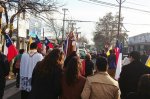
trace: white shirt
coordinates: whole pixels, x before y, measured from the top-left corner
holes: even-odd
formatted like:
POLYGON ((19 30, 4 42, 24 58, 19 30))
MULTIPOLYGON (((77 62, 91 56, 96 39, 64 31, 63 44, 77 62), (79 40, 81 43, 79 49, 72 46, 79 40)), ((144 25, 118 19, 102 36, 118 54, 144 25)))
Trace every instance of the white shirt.
POLYGON ((25 90, 29 92, 31 91, 31 82, 32 74, 33 70, 37 63, 38 62, 42 60, 43 58, 42 54, 38 53, 37 50, 32 50, 28 53, 24 53, 22 56, 20 66, 20 88, 21 90, 25 90))

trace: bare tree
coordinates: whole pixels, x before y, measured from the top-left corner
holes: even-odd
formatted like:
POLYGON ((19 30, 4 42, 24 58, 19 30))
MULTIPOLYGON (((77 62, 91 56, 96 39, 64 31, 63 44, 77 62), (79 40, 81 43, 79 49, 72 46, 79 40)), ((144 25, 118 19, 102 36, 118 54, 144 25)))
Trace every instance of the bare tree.
MULTIPOLYGON (((106 44, 109 45, 111 44, 116 40, 117 36, 117 30, 118 24, 117 26, 118 20, 118 14, 117 14, 113 16, 111 12, 109 13, 107 13, 104 17, 99 19, 99 22, 97 22, 95 30, 97 31, 95 32, 94 33, 94 41, 97 48, 98 49, 103 49, 106 44)), ((119 36, 118 36, 120 40, 124 38, 124 36, 125 36, 127 35, 123 35, 121 32, 119 36)), ((122 22, 123 20, 123 16, 121 19, 120 32, 122 27, 123 26, 122 22)), ((124 34, 126 34, 125 32, 124 34)))
POLYGON ((87 38, 86 38, 82 36, 82 38, 81 36, 78 40, 78 42, 83 43, 89 44, 88 43, 88 42, 87 38))
POLYGON ((4 9, 5 16, 6 20, 6 24, 2 30, 2 34, 5 34, 6 27, 7 29, 9 25, 9 21, 10 23, 10 36, 12 36, 13 28, 13 22, 16 16, 21 13, 28 13, 33 14, 37 16, 41 14, 46 12, 49 13, 47 12, 57 11, 58 8, 62 6, 57 5, 59 4, 53 0, 10 0, 6 1, 0 1, 0 4, 4 9), (17 7, 18 11, 14 14, 13 14, 9 20, 8 16, 8 11, 13 8, 14 8, 16 9, 17 7))

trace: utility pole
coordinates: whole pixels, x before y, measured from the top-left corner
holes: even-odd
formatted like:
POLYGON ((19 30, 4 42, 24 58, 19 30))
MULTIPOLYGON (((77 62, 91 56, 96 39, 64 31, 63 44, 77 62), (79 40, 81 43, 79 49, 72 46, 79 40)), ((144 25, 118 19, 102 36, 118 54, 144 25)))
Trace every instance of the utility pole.
POLYGON ((62 42, 64 39, 65 27, 65 19, 66 11, 69 10, 65 8, 61 10, 65 11, 64 12, 63 22, 62 35, 62 42))
POLYGON ((74 31, 74 25, 76 25, 76 23, 71 23, 71 31, 74 31))
POLYGON ((120 27, 121 14, 121 6, 124 1, 125 3, 125 0, 121 1, 123 0, 118 0, 120 1, 116 0, 119 4, 119 15, 118 19, 119 17, 118 22, 118 30, 117 39, 119 39, 120 27))

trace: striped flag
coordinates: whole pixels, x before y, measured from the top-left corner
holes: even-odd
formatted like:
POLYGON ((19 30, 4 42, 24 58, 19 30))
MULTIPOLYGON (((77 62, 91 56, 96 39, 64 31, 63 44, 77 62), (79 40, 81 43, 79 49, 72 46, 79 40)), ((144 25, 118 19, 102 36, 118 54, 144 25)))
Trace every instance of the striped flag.
POLYGON ((38 47, 38 48, 42 49, 42 42, 41 44, 40 40, 36 34, 36 36, 35 41, 38 47))
POLYGON ((54 48, 53 44, 49 41, 47 37, 45 37, 45 41, 44 41, 46 46, 48 46, 50 48, 54 48))
POLYGON ((18 52, 16 48, 13 44, 11 39, 7 33, 5 36, 5 37, 7 49, 7 57, 9 62, 16 56, 18 55, 18 52))
POLYGON ((116 60, 116 64, 117 64, 119 56, 120 51, 119 46, 120 45, 118 40, 117 39, 115 48, 116 60))
POLYGON ((66 56, 69 56, 73 51, 77 51, 76 40, 75 34, 72 32, 74 31, 70 32, 70 33, 67 38, 64 45, 64 51, 66 54, 66 56))
POLYGON ((117 40, 116 45, 115 51, 116 55, 116 62, 117 66, 115 75, 115 79, 118 80, 118 78, 119 78, 122 66, 122 42, 120 45, 118 41, 117 40))

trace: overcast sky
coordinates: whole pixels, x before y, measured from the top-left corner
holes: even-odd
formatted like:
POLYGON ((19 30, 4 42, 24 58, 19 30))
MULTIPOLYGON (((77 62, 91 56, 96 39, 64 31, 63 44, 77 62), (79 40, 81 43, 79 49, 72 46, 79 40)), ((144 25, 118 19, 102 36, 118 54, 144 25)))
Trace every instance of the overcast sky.
MULTIPOLYGON (((114 16, 119 9, 117 8, 119 7, 110 6, 106 5, 109 3, 110 4, 114 4, 118 5, 118 2, 115 0, 94 0, 97 1, 106 2, 105 4, 97 3, 95 3, 89 0, 58 0, 58 2, 63 3, 66 5, 63 7, 68 9, 68 11, 66 13, 66 18, 70 19, 88 21, 95 21, 93 22, 83 22, 77 23, 77 26, 75 27, 80 27, 80 29, 78 31, 82 32, 82 36, 86 34, 86 36, 89 40, 93 37, 92 34, 95 28, 95 22, 99 20, 98 19, 103 17, 107 13, 112 12, 114 16)), ((129 32, 126 33, 130 36, 128 37, 130 37, 138 34, 150 32, 150 0, 127 0, 121 5, 129 8, 122 8, 122 16, 124 17, 124 21, 123 22, 125 27, 129 32)))

